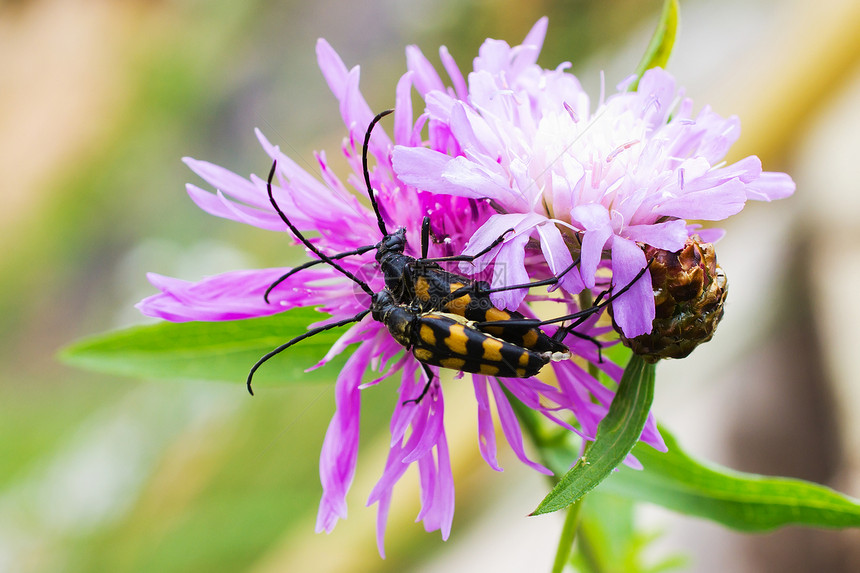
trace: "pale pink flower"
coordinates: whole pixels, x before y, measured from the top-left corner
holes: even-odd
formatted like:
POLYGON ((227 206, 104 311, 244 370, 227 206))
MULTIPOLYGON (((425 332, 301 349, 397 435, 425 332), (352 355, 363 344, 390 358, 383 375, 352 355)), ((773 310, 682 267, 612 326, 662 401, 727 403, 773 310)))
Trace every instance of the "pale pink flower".
MULTIPOLYGON (((594 107, 575 76, 567 72, 569 62, 547 70, 536 64, 547 26, 546 18, 539 20, 520 47, 496 40, 485 41, 465 84, 460 71, 441 53, 454 87, 446 88, 416 47, 410 50, 410 68, 416 75, 415 84, 425 102, 428 123, 449 137, 447 149, 398 144, 393 155, 395 173, 402 182, 435 193, 488 201, 496 211, 470 238, 466 254, 480 252, 505 229, 516 229, 475 267, 460 265, 463 272, 479 270, 492 261, 506 273, 493 276, 493 286, 532 275, 538 253, 554 275, 570 265, 573 254, 581 256, 580 274, 566 274, 560 285, 571 294, 595 287, 600 268, 610 268, 615 287, 627 285, 647 263, 640 244, 677 252, 692 232, 690 220, 718 221, 740 212, 748 199, 769 201, 792 195, 795 185, 786 173, 763 172, 759 158, 751 156, 729 165, 720 163, 740 134, 737 117, 723 118, 707 107, 694 114, 692 102, 664 69, 647 70, 635 91, 626 90, 632 78, 594 107)), ((647 274, 613 304, 615 320, 628 338, 651 331, 655 301, 647 274)), ((507 308, 517 308, 526 294, 522 290, 497 293, 493 302, 507 308)), ((719 237, 719 230, 696 230, 707 241, 719 237)))
MULTIPOLYGON (((443 391, 438 382, 419 404, 407 401, 420 393, 424 385, 417 360, 391 337, 384 325, 367 316, 347 329, 316 367, 355 345, 335 385, 336 410, 326 434, 319 462, 323 490, 316 530, 329 532, 347 513, 345 498, 356 472, 362 393, 392 388, 390 379, 399 379, 399 389, 392 393, 391 447, 382 476, 370 495, 369 503, 378 503, 378 545, 381 553, 392 489, 409 466, 416 463, 420 478, 422 507, 419 517, 427 530, 441 530, 443 538, 448 538, 454 509, 454 487, 445 432, 443 391), (371 383, 363 383, 368 370, 379 373, 371 383)), ((408 255, 419 256, 421 219, 429 215, 432 229, 431 258, 462 253, 471 237, 478 237, 499 220, 494 205, 481 197, 428 192, 438 172, 428 170, 426 178, 413 169, 408 186, 395 174, 391 162, 391 150, 415 147, 446 160, 462 146, 451 129, 425 113, 414 119, 410 98, 413 86, 422 93, 442 86, 409 49, 409 71, 400 79, 396 91, 392 139, 378 126, 370 143, 371 179, 388 230, 407 229, 408 255)), ((319 178, 307 172, 257 132, 262 148, 277 165, 274 197, 299 230, 313 234, 315 246, 329 255, 377 243, 382 237, 373 211, 360 199, 367 195, 362 176, 360 147, 373 114, 359 91, 359 68, 348 69, 329 45, 321 39, 316 47, 320 68, 337 100, 347 131, 342 150, 352 170, 344 181, 330 169, 324 152, 316 155, 319 178)), ((272 290, 267 303, 262 294, 287 268, 235 271, 193 283, 151 274, 150 281, 162 292, 139 303, 142 313, 172 321, 227 320, 264 316, 302 306, 314 306, 331 316, 318 324, 340 322, 368 309, 369 298, 343 275, 325 264, 294 274, 272 290)), ((503 389, 556 424, 592 441, 614 395, 577 362, 553 363, 558 387, 534 379, 501 378, 473 375, 479 431, 478 448, 489 466, 500 471, 491 404, 495 406, 502 432, 519 460, 541 473, 552 472, 527 456, 519 423, 503 389)), ((213 193, 189 183, 186 190, 197 205, 210 214, 280 233, 287 230, 268 200, 265 180, 252 175, 249 180, 208 162, 187 158, 184 162, 217 192, 213 193)), ((338 261, 347 270, 364 278, 375 292, 384 289, 383 277, 374 266, 374 250, 338 261)), ((564 341, 575 355, 594 363, 614 381, 621 379, 621 367, 599 359, 593 342, 570 336, 564 341)), ((505 246, 519 245, 522 260, 529 228, 546 233, 546 250, 564 247, 556 228, 534 213, 537 223, 522 226, 505 246)), ((651 418, 641 438, 659 450, 666 449, 651 418)), ((589 337, 605 334, 610 328, 596 326, 597 316, 592 316, 578 330, 589 337)), ((547 257, 553 270, 572 259, 565 248, 556 257, 547 257)), ((572 297, 566 296, 560 315, 578 310, 572 297)), ((528 281, 530 274, 513 263, 515 280, 528 281)), ((443 62, 456 76, 456 67, 443 48, 443 62)), ((535 275, 546 274, 544 263, 529 264, 535 275)), ((461 92, 465 88, 461 77, 451 79, 461 92)), ((519 309, 528 316, 533 316, 525 304, 519 309)))

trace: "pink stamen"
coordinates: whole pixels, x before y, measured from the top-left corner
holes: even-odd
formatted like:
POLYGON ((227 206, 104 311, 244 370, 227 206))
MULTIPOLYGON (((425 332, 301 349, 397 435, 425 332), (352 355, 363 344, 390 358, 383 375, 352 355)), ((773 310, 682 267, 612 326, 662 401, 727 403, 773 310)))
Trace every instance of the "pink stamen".
POLYGON ((571 106, 566 102, 564 102, 563 105, 566 111, 567 111, 574 123, 578 123, 579 120, 577 115, 571 106))
POLYGON ((609 163, 617 156, 622 152, 639 143, 639 140, 633 140, 619 146, 609 154, 606 158, 606 163, 609 163))
POLYGON ((656 112, 659 112, 661 108, 659 101, 655 95, 652 95, 648 101, 645 107, 643 114, 647 114, 652 106, 653 106, 656 112))

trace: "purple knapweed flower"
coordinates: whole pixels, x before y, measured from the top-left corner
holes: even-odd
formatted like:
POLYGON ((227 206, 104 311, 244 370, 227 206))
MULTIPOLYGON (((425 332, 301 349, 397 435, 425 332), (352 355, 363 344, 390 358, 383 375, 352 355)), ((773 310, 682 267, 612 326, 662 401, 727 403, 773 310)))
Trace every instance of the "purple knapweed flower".
MULTIPOLYGON (((316 530, 329 532, 347 513, 345 498, 355 475, 362 393, 386 379, 400 377, 399 389, 392 394, 391 445, 387 463, 367 503, 378 503, 377 535, 380 554, 393 487, 410 465, 416 464, 420 478, 422 508, 419 516, 428 531, 439 529, 448 538, 454 510, 454 487, 445 432, 443 391, 438 381, 422 400, 410 403, 425 387, 418 361, 391 337, 384 325, 367 316, 347 329, 317 366, 325 364, 349 346, 356 345, 335 383, 336 410, 325 437, 319 466, 323 490, 316 530)), ((457 153, 463 143, 454 139, 452 131, 426 114, 413 118, 411 89, 427 94, 429 85, 442 95, 441 80, 408 50, 409 69, 396 85, 392 140, 379 126, 370 141, 371 179, 387 229, 405 228, 409 254, 419 256, 421 220, 429 215, 432 234, 430 257, 457 255, 496 218, 495 206, 482 198, 429 193, 436 170, 428 171, 425 179, 414 169, 408 186, 394 172, 390 157, 395 145, 432 151, 442 158, 457 153)), ((318 63, 338 103, 348 134, 341 149, 352 169, 345 182, 331 171, 324 152, 316 155, 319 178, 308 173, 257 132, 262 147, 277 164, 273 197, 299 230, 311 233, 316 246, 328 256, 374 244, 382 238, 373 210, 359 199, 367 194, 362 177, 361 144, 373 114, 359 91, 359 68, 348 69, 330 46, 321 39, 317 45, 318 63)), ((370 300, 353 282, 326 264, 296 273, 272 290, 267 303, 263 293, 287 268, 232 271, 194 283, 151 274, 149 280, 162 292, 137 305, 144 314, 172 321, 220 321, 263 316, 310 305, 331 316, 319 325, 345 320, 369 308, 370 300)), ((552 363, 558 384, 549 384, 534 378, 518 379, 471 375, 477 406, 479 451, 488 464, 497 471, 496 438, 491 406, 494 402, 501 430, 519 460, 543 474, 551 471, 527 456, 520 427, 505 390, 554 423, 592 441, 614 395, 583 366, 588 360, 617 383, 623 370, 609 361, 600 361, 594 342, 570 336, 564 341, 581 360, 552 363)), ((216 190, 214 194, 189 183, 186 190, 197 205, 210 214, 274 231, 288 231, 268 200, 266 181, 253 175, 249 180, 208 162, 187 158, 186 165, 216 190)), ((385 287, 372 251, 338 260, 346 270, 363 278, 376 293, 385 287)), ((553 226, 544 224, 549 248, 561 248, 558 260, 548 258, 554 271, 571 259, 553 226)), ((458 89, 447 96, 465 95, 463 80, 444 48, 441 57, 458 89)), ((653 419, 649 419, 641 438, 659 450, 666 451, 653 419)), ((543 261, 535 261, 513 278, 523 282, 547 272, 543 261)), ((599 336, 610 331, 592 316, 578 330, 587 336, 599 336)), ((578 310, 572 296, 561 294, 559 315, 578 310)), ((519 227, 513 242, 523 251, 529 234, 519 227)), ((520 305, 520 312, 533 317, 527 306, 520 305)), ((638 462, 630 456, 626 462, 635 467, 638 462)))
MULTIPOLYGON (((728 166, 720 162, 739 135, 738 117, 722 118, 707 107, 694 115, 691 102, 664 69, 647 70, 635 91, 627 91, 633 77, 591 111, 589 98, 566 62, 551 70, 536 65, 547 27, 546 17, 538 21, 522 45, 513 48, 503 41, 486 40, 465 83, 461 72, 447 60, 445 66, 455 87, 446 89, 418 48, 409 49, 413 69, 422 71, 424 80, 414 82, 424 100, 429 123, 450 137, 448 150, 397 145, 393 153, 394 172, 402 182, 436 193, 489 201, 496 211, 470 238, 466 254, 481 252, 505 229, 514 228, 502 244, 462 271, 468 273, 494 261, 508 276, 494 275, 493 286, 528 273, 522 247, 529 238, 539 240, 539 251, 553 274, 570 265, 572 252, 581 256, 580 274, 568 273, 560 286, 572 294, 595 286, 598 271, 607 266, 612 272, 612 284, 620 287, 630 282, 647 263, 641 244, 677 252, 694 231, 709 243, 722 236, 719 230, 701 230, 687 220, 719 221, 739 212, 747 200, 774 200, 792 195, 795 185, 786 173, 763 172, 760 160, 753 155, 728 166)), ((650 332, 655 310, 650 275, 646 274, 613 304, 614 318, 627 338, 650 332)), ((515 309, 523 300, 524 291, 507 291, 492 296, 497 305, 515 309)))

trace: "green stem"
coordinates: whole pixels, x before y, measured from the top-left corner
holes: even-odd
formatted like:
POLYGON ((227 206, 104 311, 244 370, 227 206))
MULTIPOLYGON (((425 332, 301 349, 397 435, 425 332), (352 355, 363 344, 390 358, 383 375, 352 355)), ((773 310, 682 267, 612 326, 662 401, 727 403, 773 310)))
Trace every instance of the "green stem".
POLYGON ((672 50, 677 34, 679 19, 679 5, 678 0, 664 0, 663 6, 659 20, 649 44, 636 70, 637 79, 629 85, 628 91, 633 91, 637 89, 639 80, 646 71, 655 67, 661 67, 665 68, 672 50))
POLYGON ((584 310, 593 306, 593 294, 589 289, 585 289, 579 294, 580 306, 581 309, 584 310))
POLYGON ((578 529, 580 509, 584 500, 581 499, 568 507, 567 512, 558 545, 552 570, 552 573, 561 573, 569 560, 578 529))
MULTIPOLYGON (((585 289, 579 293, 579 304, 581 311, 592 307, 594 303, 594 299, 592 291, 589 289, 585 289)), ((595 363, 587 362, 588 373, 596 379, 599 379, 600 370, 595 363)))
POLYGON ((581 527, 579 533, 577 540, 577 548, 588 573, 603 573, 608 570, 601 561, 599 552, 595 550, 592 542, 585 528, 581 527))
MULTIPOLYGON (((552 447, 547 443, 554 441, 552 438, 548 439, 541 430, 533 410, 529 409, 505 389, 505 391, 522 427, 536 448, 544 465, 553 468, 557 466, 557 462, 547 455, 546 447, 552 447)), ((553 566, 552 573, 561 573, 569 560, 579 528, 579 517, 584 497, 568 507, 563 527, 561 533, 553 566)), ((558 482, 556 476, 547 476, 552 487, 558 482)), ((594 560, 586 557, 590 564, 594 560)))

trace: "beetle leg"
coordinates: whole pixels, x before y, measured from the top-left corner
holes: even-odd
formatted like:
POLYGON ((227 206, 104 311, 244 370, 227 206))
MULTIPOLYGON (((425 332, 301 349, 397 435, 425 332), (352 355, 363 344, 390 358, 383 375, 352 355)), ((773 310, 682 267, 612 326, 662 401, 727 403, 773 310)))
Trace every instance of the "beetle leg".
POLYGON ((428 262, 428 263, 449 262, 472 262, 476 259, 486 254, 505 240, 506 235, 514 230, 513 228, 507 230, 484 249, 473 255, 457 255, 446 257, 430 258, 426 258, 426 251, 421 254, 423 254, 422 258, 418 260, 419 263, 428 262))
POLYGON ((417 406, 424 397, 430 389, 434 378, 434 374, 428 365, 424 363, 420 363, 427 377, 427 381, 425 384, 421 393, 417 398, 406 400, 401 404, 404 406, 413 401, 417 406))

